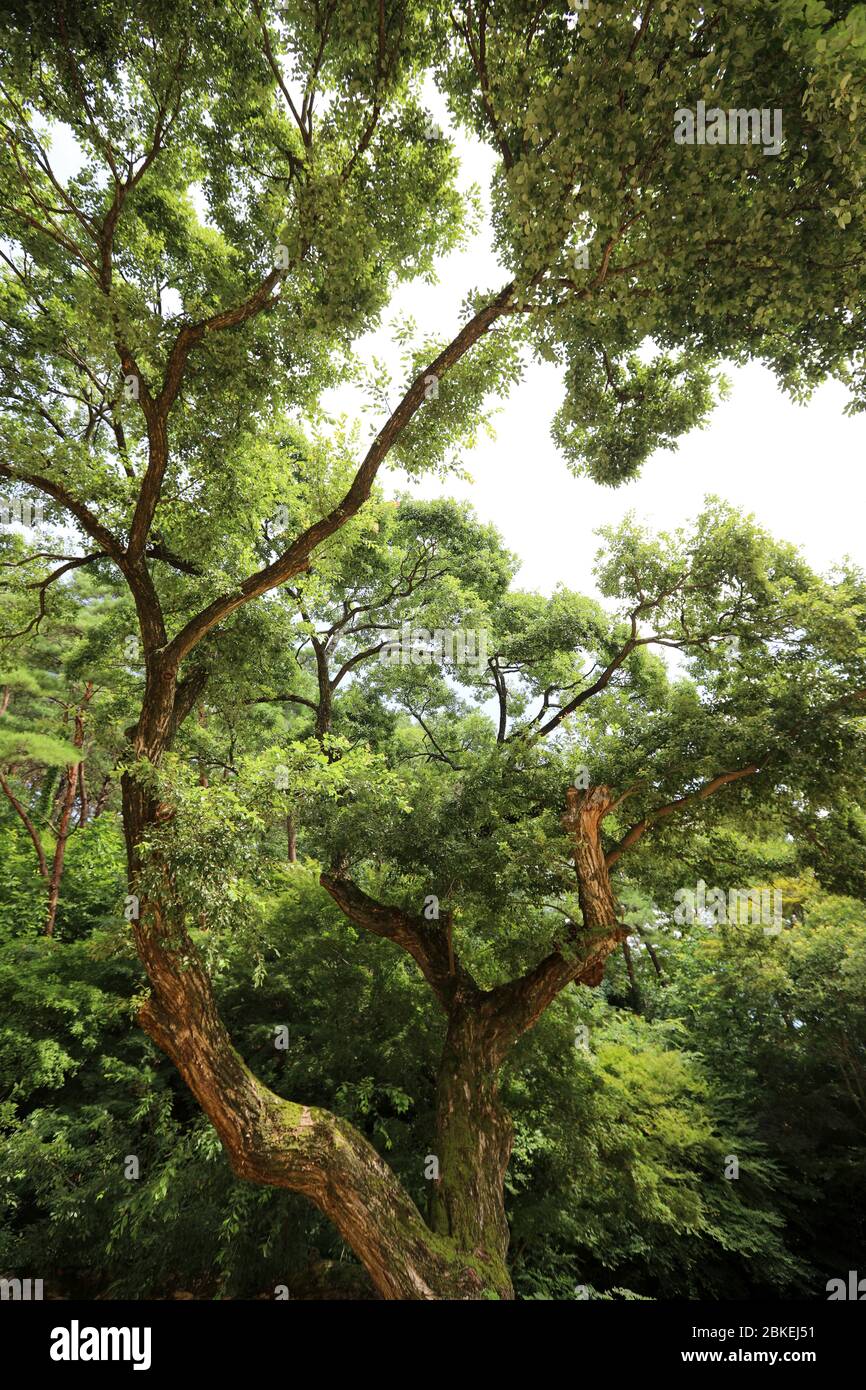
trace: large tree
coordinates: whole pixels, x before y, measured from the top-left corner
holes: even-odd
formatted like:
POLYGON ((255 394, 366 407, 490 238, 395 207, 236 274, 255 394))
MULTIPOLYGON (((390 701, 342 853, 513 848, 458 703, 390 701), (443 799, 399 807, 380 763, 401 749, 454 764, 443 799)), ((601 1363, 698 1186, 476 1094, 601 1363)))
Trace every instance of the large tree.
POLYGON ((705 419, 715 394, 719 358, 764 360, 799 395, 831 373, 849 381, 855 407, 863 406, 864 153, 856 135, 866 47, 862 7, 736 2, 715 9, 682 0, 621 6, 595 1, 577 17, 537 4, 273 3, 59 3, 39 11, 7 4, 2 86, 2 463, 11 496, 40 493, 69 528, 61 556, 33 547, 28 570, 47 603, 66 566, 110 563, 129 588, 145 677, 122 785, 131 892, 142 895, 135 943, 152 985, 140 1022, 177 1065, 243 1177, 304 1192, 332 1219, 386 1297, 509 1296, 501 1189, 511 1141, 495 1088, 508 1048, 571 981, 596 981, 623 933, 607 871, 656 824, 752 778, 780 791, 781 743, 820 716, 843 736, 864 684, 839 689, 860 658, 840 619, 821 640, 803 607, 837 609, 782 556, 771 582, 724 544, 699 535, 694 559, 626 537, 615 550, 610 591, 625 600, 624 626, 606 631, 601 615, 565 599, 552 624, 599 667, 584 682, 563 656, 534 670, 533 631, 552 620, 521 601, 497 615, 503 631, 489 673, 502 711, 490 777, 519 778, 526 818, 538 748, 592 697, 608 698, 651 640, 697 652, 731 636, 755 643, 760 678, 736 677, 749 717, 716 717, 697 753, 684 742, 691 712, 670 711, 673 746, 626 727, 620 753, 624 782, 571 790, 565 814, 580 898, 564 943, 531 967, 485 989, 459 959, 450 925, 372 898, 345 870, 358 846, 337 844, 322 882, 352 920, 410 952, 449 1018, 440 1076, 439 1193, 429 1225, 367 1140, 331 1114, 281 1100, 259 1082, 233 1047, 175 898, 170 853, 152 851, 176 812, 159 770, 256 600, 338 575, 364 524, 362 510, 386 461, 417 472, 443 465, 484 415, 489 394, 513 386, 526 350, 563 364, 567 392, 554 429, 567 461, 609 485, 634 475, 647 455, 705 419), (357 340, 377 322, 397 281, 432 272, 435 257, 459 244, 468 211, 456 190, 456 161, 418 97, 432 72, 456 119, 495 152, 493 232, 504 278, 454 310, 455 334, 448 343, 409 343, 409 378, 366 449, 357 431, 328 422, 322 392, 358 371, 357 340), (769 157, 759 144, 687 146, 674 142, 674 110, 697 103, 783 111, 783 148, 769 157), (772 685, 774 642, 827 684, 814 709, 772 685), (512 667, 542 694, 540 712, 514 726, 507 710, 512 667), (603 844, 603 827, 628 798, 639 810, 614 847, 603 844), (52 153, 61 134, 78 154, 74 171, 52 153))

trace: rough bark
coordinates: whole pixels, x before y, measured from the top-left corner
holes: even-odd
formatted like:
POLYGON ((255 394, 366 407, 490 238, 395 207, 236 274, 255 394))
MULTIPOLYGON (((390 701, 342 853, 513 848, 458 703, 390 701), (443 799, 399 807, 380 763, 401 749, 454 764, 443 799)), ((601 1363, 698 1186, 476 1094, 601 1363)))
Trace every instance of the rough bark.
POLYGON ((440 1173, 434 1184, 431 1218, 434 1229, 454 1240, 458 1248, 485 1262, 494 1272, 496 1290, 501 1298, 514 1297, 506 1263, 509 1235, 504 1205, 504 1182, 512 1147, 512 1123, 498 1100, 497 1067, 483 1016, 474 1000, 452 1009, 440 1062, 437 1084, 436 1156, 440 1173))
POLYGON ((609 869, 601 842, 601 823, 614 805, 614 799, 607 787, 600 786, 581 791, 569 787, 567 794, 567 809, 562 822, 572 840, 573 854, 578 886, 578 895, 585 929, 606 931, 617 923, 617 906, 610 880, 609 869))
POLYGON ((152 993, 140 1014, 141 1025, 177 1067, 199 1105, 213 1123, 235 1173, 244 1179, 303 1193, 330 1219, 367 1270, 377 1290, 386 1299, 426 1300, 483 1298, 493 1282, 483 1259, 466 1260, 455 1241, 440 1238, 430 1230, 400 1182, 364 1137, 345 1121, 321 1109, 283 1100, 258 1081, 235 1049, 216 1008, 211 985, 188 938, 167 925, 154 904, 146 904, 136 928, 138 950, 151 980, 152 993))
MULTIPOLYGON (((70 831, 70 822, 83 765, 79 762, 66 768, 66 783, 52 865, 43 935, 52 936, 54 931, 65 858, 66 845, 70 831)), ((75 713, 73 745, 80 750, 84 743, 84 711, 93 694, 93 683, 88 681, 81 704, 75 713)), ((86 794, 82 791, 82 807, 84 807, 86 794)))
MULTIPOLYGON (((386 1299, 472 1299, 496 1296, 500 1286, 508 1290, 500 1262, 485 1251, 477 1253, 427 1225, 408 1193, 368 1141, 347 1122, 323 1110, 284 1100, 259 1081, 236 1051, 218 1011, 212 985, 183 926, 171 920, 166 906, 173 898, 169 879, 158 901, 141 899, 139 919, 133 923, 138 953, 148 975, 152 992, 139 1014, 141 1026, 174 1063, 199 1105, 214 1125, 235 1173, 242 1178, 303 1193, 330 1219, 363 1264, 379 1293, 386 1299)), ((149 828, 171 819, 171 807, 158 802, 131 773, 122 778, 124 817, 132 892, 141 866, 141 844, 149 828)), ((136 753, 156 763, 170 740, 176 716, 169 683, 162 678, 150 688, 134 739, 136 753)))
POLYGON ((580 793, 572 787, 567 794, 568 807, 562 821, 572 840, 576 876, 583 921, 579 929, 571 923, 568 939, 522 976, 498 986, 483 996, 481 1007, 489 1028, 493 1055, 500 1064, 518 1038, 532 1027, 557 995, 572 982, 595 986, 601 982, 608 957, 628 932, 617 920, 617 909, 601 839, 601 824, 615 803, 608 788, 596 787, 580 793))

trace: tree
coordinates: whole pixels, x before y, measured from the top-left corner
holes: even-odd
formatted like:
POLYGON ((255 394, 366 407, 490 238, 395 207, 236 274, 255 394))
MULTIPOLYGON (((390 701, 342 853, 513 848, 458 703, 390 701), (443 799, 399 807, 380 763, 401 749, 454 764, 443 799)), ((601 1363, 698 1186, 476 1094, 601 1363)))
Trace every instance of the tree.
MULTIPOLYGON (((2 479, 48 498, 82 541, 75 565, 111 562, 134 603, 145 677, 122 782, 131 893, 148 881, 133 931, 152 988, 140 1021, 178 1067, 243 1177, 304 1192, 333 1220, 386 1297, 509 1296, 501 1188, 511 1140, 496 1098, 496 1074, 510 1047, 569 982, 596 981, 623 934, 607 870, 659 822, 760 774, 787 730, 785 693, 726 746, 720 724, 681 784, 682 755, 643 794, 598 783, 569 797, 567 816, 582 920, 568 943, 513 979, 481 989, 454 953, 452 936, 417 913, 376 901, 332 862, 322 882, 352 920, 410 952, 448 1015, 439 1105, 442 1176, 431 1228, 371 1145, 334 1116, 275 1098, 235 1052, 176 902, 165 830, 176 814, 160 771, 250 604, 279 588, 338 572, 383 464, 398 462, 413 472, 442 465, 483 416, 488 396, 515 383, 522 349, 563 363, 568 392, 555 429, 566 459, 609 485, 633 475, 650 452, 707 418, 721 357, 760 358, 801 395, 830 373, 848 380, 855 409, 864 405, 862 153, 854 119, 866 42, 861 24, 820 10, 827 36, 816 40, 813 7, 735 2, 719 14, 683 0, 623 8, 598 2, 577 25, 525 2, 425 7, 400 2, 274 6, 258 1, 228 13, 200 0, 173 5, 83 4, 72 13, 62 1, 34 18, 28 5, 12 4, 4 44, 0 202, 4 214, 2 479), (319 398, 348 369, 357 338, 377 320, 396 281, 432 271, 434 257, 458 243, 465 220, 450 143, 437 138, 417 95, 423 73, 433 71, 455 117, 496 150, 495 235, 507 282, 474 296, 449 343, 412 345, 407 385, 364 452, 347 428, 329 429, 319 398), (770 159, 758 145, 690 148, 673 141, 673 110, 693 93, 734 107, 761 101, 784 112, 784 148, 770 159), (65 124, 82 154, 78 173, 62 175, 44 130, 65 124), (640 813, 609 850, 601 828, 630 796, 640 813)), ((760 578, 705 541, 710 575, 624 540, 647 572, 617 580, 632 595, 624 629, 608 634, 598 677, 564 696, 533 732, 547 738, 641 656, 643 620, 656 622, 655 640, 691 650, 731 632, 749 634, 753 604, 766 667, 772 644, 760 622, 773 616, 796 647, 784 595, 762 604, 760 578)), ((833 665, 816 635, 814 664, 832 690, 822 711, 844 744, 852 697, 837 693, 833 665)), ((523 776, 519 754, 492 751, 490 777, 523 776)), ((831 602, 793 574, 796 601, 831 602)), ((535 747, 532 736, 509 737, 506 724, 496 746, 535 747)), ((61 580, 33 562, 41 595, 61 580)), ((840 667, 857 665, 842 624, 840 667)), ((736 691, 755 709, 745 676, 736 691)))
MULTIPOLYGON (((103 812, 111 778, 100 753, 87 768, 93 742, 93 717, 101 718, 99 706, 106 703, 104 681, 113 677, 96 665, 90 676, 81 673, 88 663, 87 645, 101 601, 110 599, 106 585, 93 577, 67 585, 44 629, 44 591, 41 582, 25 579, 32 557, 21 558, 0 560, 0 568, 13 571, 13 578, 0 582, 7 595, 8 616, 32 606, 32 589, 40 591, 40 611, 15 636, 29 639, 28 664, 0 672, 0 789, 28 835, 45 892, 43 933, 52 936, 56 923, 67 844, 72 832, 103 812), (89 774, 97 781, 91 797, 89 774)), ((21 549, 21 538, 10 537, 0 552, 13 553, 21 549)), ((60 569, 68 571, 77 567, 66 559, 60 569)))
POLYGON ((863 1221, 858 1191, 861 1180, 866 1046, 863 1009, 864 931, 862 902, 825 893, 811 873, 778 879, 790 925, 768 947, 759 932, 699 927, 677 949, 676 982, 659 1003, 659 1013, 685 1020, 690 1044, 698 1048, 710 1072, 733 1100, 738 1114, 753 1125, 772 1152, 781 1170, 780 1198, 790 1247, 816 1264, 819 1274, 812 1287, 823 1288, 862 1243, 863 1221))

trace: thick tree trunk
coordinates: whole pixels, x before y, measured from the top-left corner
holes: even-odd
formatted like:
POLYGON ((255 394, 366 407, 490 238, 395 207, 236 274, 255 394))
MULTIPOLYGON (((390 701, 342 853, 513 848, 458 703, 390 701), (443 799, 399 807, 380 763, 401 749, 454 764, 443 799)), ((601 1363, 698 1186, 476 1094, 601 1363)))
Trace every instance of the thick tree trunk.
POLYGON ((437 1152, 439 1175, 432 1206, 434 1227, 454 1239, 460 1249, 498 1269, 496 1289, 500 1297, 513 1297, 506 1261, 509 1237, 504 1205, 504 1183, 512 1146, 512 1126, 498 1099, 497 1075, 504 1058, 520 1034, 530 1028, 558 992, 572 979, 592 986, 601 982, 607 958, 623 935, 601 840, 601 824, 614 803, 608 788, 598 787, 581 793, 571 788, 564 823, 571 836, 583 924, 578 936, 580 951, 577 962, 556 952, 522 979, 485 994, 458 996, 450 1009, 448 1031, 439 1069, 437 1105, 437 1152))
MULTIPOLYGON (((251 1181, 283 1187, 307 1196, 333 1223, 364 1266, 377 1289, 385 1299, 433 1300, 495 1298, 504 1281, 498 1262, 467 1251, 461 1242, 428 1227, 408 1193, 368 1141, 347 1122, 319 1109, 283 1100, 257 1079, 235 1049, 217 1009, 211 983, 184 928, 167 914, 174 895, 167 875, 165 895, 160 902, 141 898, 139 919, 133 923, 138 953, 150 979, 151 995, 138 1016, 142 1027, 174 1063, 197 1101, 215 1127, 235 1174, 251 1181)), ((140 845, 149 828, 171 818, 171 808, 156 802, 139 781, 127 772, 122 779, 124 819, 132 893, 140 866, 140 845)), ((136 752, 156 763, 170 741, 172 725, 165 689, 157 689, 147 703, 135 735, 136 752)))
POLYGON ((488 1029, 478 1008, 457 1003, 451 1015, 441 1058, 437 1086, 437 1120, 436 1155, 440 1172, 433 1191, 432 1222, 435 1230, 451 1238, 468 1259, 483 1262, 501 1299, 514 1297, 506 1262, 509 1237, 504 1205, 504 1183, 512 1146, 512 1124, 499 1102, 497 1081, 498 1063, 491 1049, 488 1029))
POLYGON ((408 1194, 372 1146, 351 1125, 325 1111, 283 1100, 257 1079, 234 1048, 216 1008, 211 986, 189 940, 167 926, 154 905, 146 904, 136 927, 139 951, 151 981, 152 994, 140 1013, 141 1026, 173 1061, 200 1106, 213 1123, 236 1175, 254 1182, 286 1188, 306 1195, 333 1223, 364 1266, 378 1291, 387 1299, 472 1299, 486 1296, 493 1285, 482 1262, 466 1260, 456 1242, 440 1238, 429 1229, 408 1194))

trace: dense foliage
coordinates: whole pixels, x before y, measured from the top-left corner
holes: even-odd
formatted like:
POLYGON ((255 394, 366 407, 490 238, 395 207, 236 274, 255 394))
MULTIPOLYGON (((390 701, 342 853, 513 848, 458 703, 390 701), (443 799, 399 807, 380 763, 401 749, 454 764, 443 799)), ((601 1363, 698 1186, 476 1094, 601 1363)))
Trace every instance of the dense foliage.
MULTIPOLYGON (((84 0, 75 6, 8 0, 0 46, 0 586, 0 978, 5 1268, 52 1270, 62 1287, 141 1294, 180 1288, 235 1294, 369 1284, 386 1299, 821 1295, 827 1280, 855 1267, 863 1223, 864 1016, 866 577, 850 563, 818 576, 797 550, 711 496, 690 528, 652 536, 634 516, 601 536, 596 596, 516 588, 518 560, 468 508, 416 498, 419 477, 448 476, 530 360, 557 364, 564 388, 552 435, 568 468, 614 488, 711 416, 727 362, 761 361, 798 401, 830 376, 847 386, 850 412, 866 409, 865 6, 813 0, 540 4, 533 0, 238 0, 84 0), (436 273, 475 227, 483 202, 463 187, 454 140, 431 119, 431 83, 451 122, 491 152, 490 281, 451 306, 451 337, 431 339, 408 317, 392 323, 391 369, 368 351, 399 286, 436 273), (691 104, 745 120, 738 140, 679 140, 691 104), (373 422, 332 410, 338 387, 352 388, 373 422), (384 470, 397 466, 409 491, 389 496, 384 470)), ((531 486, 531 461, 510 459, 513 486, 531 486)))
MULTIPOLYGON (((866 908, 855 856, 846 853, 847 897, 833 846, 787 828, 807 824, 808 800, 796 803, 718 802, 712 822, 671 826, 640 850, 619 890, 631 935, 600 986, 565 992, 517 1047, 503 1078, 503 1098, 516 1124, 507 1195, 515 1289, 525 1298, 818 1296, 835 1271, 852 1267, 863 1236, 862 1181, 866 1030, 866 908), (769 885, 782 896, 783 927, 677 920, 675 886, 705 881, 769 885)), ((540 800, 587 756, 634 759, 675 722, 676 738, 719 738, 705 654, 678 679, 645 657, 561 748, 511 768, 496 751, 496 712, 433 665, 381 662, 377 642, 333 693, 328 734, 322 733, 312 636, 344 615, 325 593, 311 596, 292 651, 273 626, 270 647, 238 638, 227 673, 161 775, 171 780, 176 814, 166 835, 181 898, 238 1047, 275 1092, 346 1115, 384 1154, 423 1210, 428 1202, 427 1158, 435 1151, 435 1078, 445 1022, 412 963, 350 923, 317 881, 329 845, 368 862, 367 885, 389 900, 443 892, 462 951, 489 982, 555 926, 537 899, 570 901, 559 826, 513 816, 515 789, 540 800), (246 658, 254 663, 261 692, 242 708, 233 696, 246 658), (627 690, 629 735, 613 723, 627 690), (508 902, 507 930, 496 935, 497 902, 508 902)), ((54 938, 42 934, 43 895, 31 839, 8 801, 3 808, 0 974, 4 1216, 0 1265, 49 1271, 59 1290, 134 1296, 182 1291, 250 1297, 285 1287, 296 1297, 364 1295, 368 1287, 332 1228, 299 1196, 241 1184, 173 1068, 135 1026, 135 1003, 145 985, 124 921, 125 876, 116 788, 71 831, 54 938)), ((551 678, 569 684, 575 632, 609 643, 612 628, 601 606, 562 591, 550 599, 509 590, 512 562, 492 531, 447 504, 379 503, 348 565, 369 606, 382 593, 386 628, 445 626, 483 610, 498 647, 508 640, 516 719, 551 678), (400 568, 418 581, 411 595, 390 597, 400 568)), ((64 609, 30 639, 36 686, 12 682, 6 719, 38 747, 9 774, 49 843, 57 772, 39 753, 55 702, 38 687, 71 690, 84 661, 93 676, 115 625, 115 601, 82 578, 64 590, 64 609)), ((110 766, 120 686, 106 670, 89 706, 84 768, 110 766)), ((784 550, 785 570, 816 586, 826 614, 833 593, 784 550)), ((629 526, 604 547, 608 575, 618 548, 631 557, 637 541, 629 526)), ((338 670, 350 651, 343 628, 329 656, 338 670)), ((720 700, 734 681, 730 659, 718 669, 720 700)), ((761 668, 757 639, 741 681, 761 668)), ((726 545, 722 512, 711 534, 726 545)))

